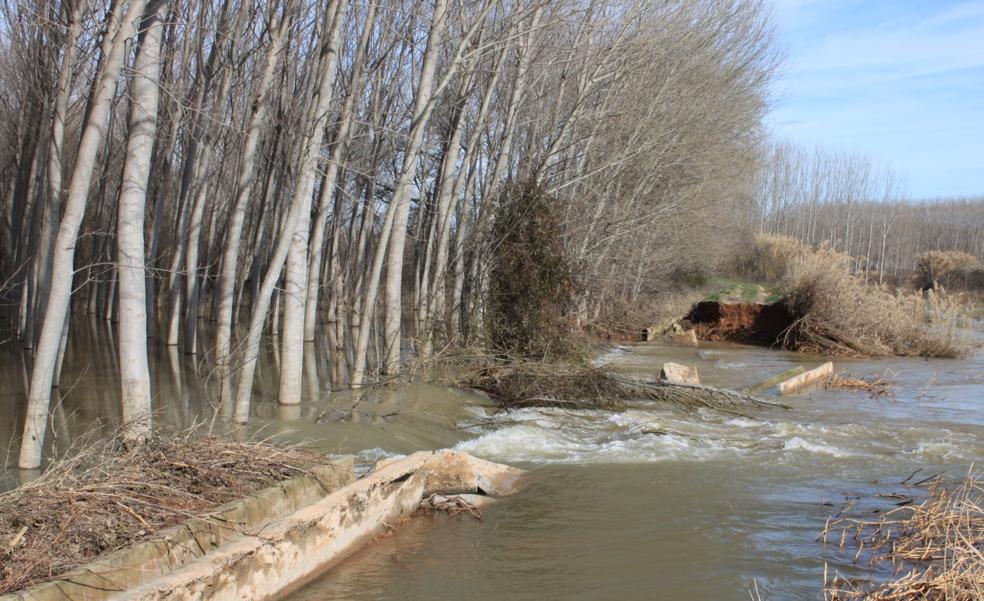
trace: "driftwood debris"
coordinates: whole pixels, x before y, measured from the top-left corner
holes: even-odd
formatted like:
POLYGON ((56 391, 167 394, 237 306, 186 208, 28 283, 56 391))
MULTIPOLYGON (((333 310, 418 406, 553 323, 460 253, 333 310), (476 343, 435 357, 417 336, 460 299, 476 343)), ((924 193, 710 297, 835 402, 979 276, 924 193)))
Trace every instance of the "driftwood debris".
POLYGON ((705 408, 736 414, 741 409, 786 407, 779 402, 765 400, 743 392, 704 385, 666 382, 629 376, 590 366, 554 364, 539 362, 501 363, 490 362, 466 373, 455 382, 459 385, 483 391, 489 394, 501 405, 508 408, 546 406, 562 407, 570 409, 607 409, 618 410, 641 403, 661 402, 693 410, 705 408))
POLYGON ((691 408, 706 408, 735 414, 739 409, 756 408, 779 408, 788 409, 788 405, 764 399, 738 391, 704 385, 694 385, 654 381, 614 375, 611 377, 622 386, 625 391, 633 397, 640 400, 666 402, 691 408))

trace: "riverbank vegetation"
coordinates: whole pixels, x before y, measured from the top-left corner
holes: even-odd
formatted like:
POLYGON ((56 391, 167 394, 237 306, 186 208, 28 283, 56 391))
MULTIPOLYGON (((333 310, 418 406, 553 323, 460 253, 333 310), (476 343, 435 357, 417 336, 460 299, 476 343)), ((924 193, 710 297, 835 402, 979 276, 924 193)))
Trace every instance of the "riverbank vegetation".
POLYGON ((890 563, 897 574, 886 582, 865 583, 840 577, 833 577, 825 586, 825 599, 832 601, 976 601, 984 597, 984 484, 977 475, 971 474, 958 483, 935 479, 924 502, 892 509, 876 520, 842 519, 828 524, 823 536, 825 542, 838 544, 842 549, 850 546, 857 547, 856 561, 863 558, 877 564, 890 563))
POLYGON ((40 477, 0 496, 0 596, 66 572, 95 557, 151 537, 166 528, 206 514, 221 505, 245 497, 272 484, 308 473, 308 469, 325 463, 324 454, 302 447, 273 444, 266 442, 240 442, 194 431, 155 435, 135 451, 122 451, 123 435, 80 443, 63 458, 52 462, 40 477))
POLYGON ((784 345, 790 348, 843 355, 881 356, 960 357, 969 350, 970 341, 961 323, 957 300, 906 289, 891 290, 886 287, 868 283, 848 271, 849 257, 826 247, 809 251, 792 261, 783 284, 784 302, 796 320, 785 334, 784 345))
POLYGON ((825 244, 815 248, 791 237, 759 234, 736 266, 737 271, 750 278, 771 283, 779 293, 774 301, 782 304, 788 313, 788 324, 773 344, 787 349, 849 356, 884 356, 959 357, 970 351, 972 344, 964 299, 958 295, 922 291, 909 285, 892 288, 887 285, 866 281, 863 275, 851 271, 852 257, 825 244))

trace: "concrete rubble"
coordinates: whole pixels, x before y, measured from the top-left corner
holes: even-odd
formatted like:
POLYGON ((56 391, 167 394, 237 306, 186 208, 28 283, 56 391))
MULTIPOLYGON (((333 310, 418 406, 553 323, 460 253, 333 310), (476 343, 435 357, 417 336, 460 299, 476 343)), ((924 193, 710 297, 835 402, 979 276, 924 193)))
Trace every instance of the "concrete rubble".
POLYGON ((804 387, 817 382, 833 375, 834 369, 833 363, 828 362, 816 368, 807 371, 781 382, 777 386, 778 391, 781 395, 790 394, 804 387))
POLYGON ((697 368, 693 366, 689 366, 675 363, 667 362, 662 366, 659 378, 660 381, 670 384, 679 384, 695 386, 701 386, 697 368))
POLYGON ((698 338, 695 330, 689 329, 680 334, 672 336, 671 339, 674 343, 685 346, 694 348, 698 348, 699 344, 698 338))

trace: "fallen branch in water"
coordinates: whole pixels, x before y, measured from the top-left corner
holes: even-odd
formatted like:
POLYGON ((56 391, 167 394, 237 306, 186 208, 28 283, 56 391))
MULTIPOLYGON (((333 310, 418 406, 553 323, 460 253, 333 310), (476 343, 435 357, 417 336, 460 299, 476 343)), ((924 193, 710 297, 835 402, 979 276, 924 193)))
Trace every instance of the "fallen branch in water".
POLYGON ((739 409, 758 408, 789 408, 783 404, 759 398, 742 392, 709 386, 671 383, 634 378, 612 373, 602 368, 580 365, 527 362, 504 363, 489 361, 464 373, 454 384, 487 392, 502 405, 509 408, 537 406, 547 406, 574 409, 622 409, 641 402, 661 402, 693 410, 704 408, 740 415, 739 409))
POLYGON ((789 409, 787 405, 733 390, 703 385, 694 385, 641 380, 620 376, 610 376, 624 387, 626 391, 638 395, 642 398, 655 401, 666 402, 694 408, 705 408, 726 411, 749 407, 760 408, 776 408, 789 409))

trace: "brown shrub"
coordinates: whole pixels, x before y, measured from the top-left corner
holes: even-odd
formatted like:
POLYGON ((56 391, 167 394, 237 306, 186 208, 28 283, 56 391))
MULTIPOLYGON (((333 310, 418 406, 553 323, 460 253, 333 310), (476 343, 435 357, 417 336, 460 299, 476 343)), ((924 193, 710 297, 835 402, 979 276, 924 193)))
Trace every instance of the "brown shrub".
POLYGON ((964 288, 968 285, 971 275, 979 265, 977 257, 968 253, 957 251, 934 251, 926 251, 918 256, 916 262, 916 286, 924 290, 937 289, 941 286, 948 288, 960 286, 964 288))
POLYGON ((846 355, 888 355, 934 357, 955 357, 963 355, 969 349, 969 340, 963 329, 952 299, 943 296, 900 291, 892 292, 886 287, 868 284, 848 272, 848 256, 824 247, 793 261, 784 284, 785 301, 797 320, 785 335, 785 346, 796 349, 846 355))
POLYGON ((739 255, 736 261, 735 270, 743 276, 759 282, 778 283, 782 282, 789 276, 790 270, 795 262, 807 256, 811 253, 810 247, 794 237, 776 235, 758 234, 754 238, 747 249, 739 255))
POLYGON ((495 241, 492 270, 489 279, 485 324, 488 341, 497 352, 538 360, 550 357, 565 357, 579 354, 581 342, 575 332, 573 315, 578 292, 572 268, 565 252, 558 201, 533 184, 507 186, 494 224, 491 239, 495 241))

